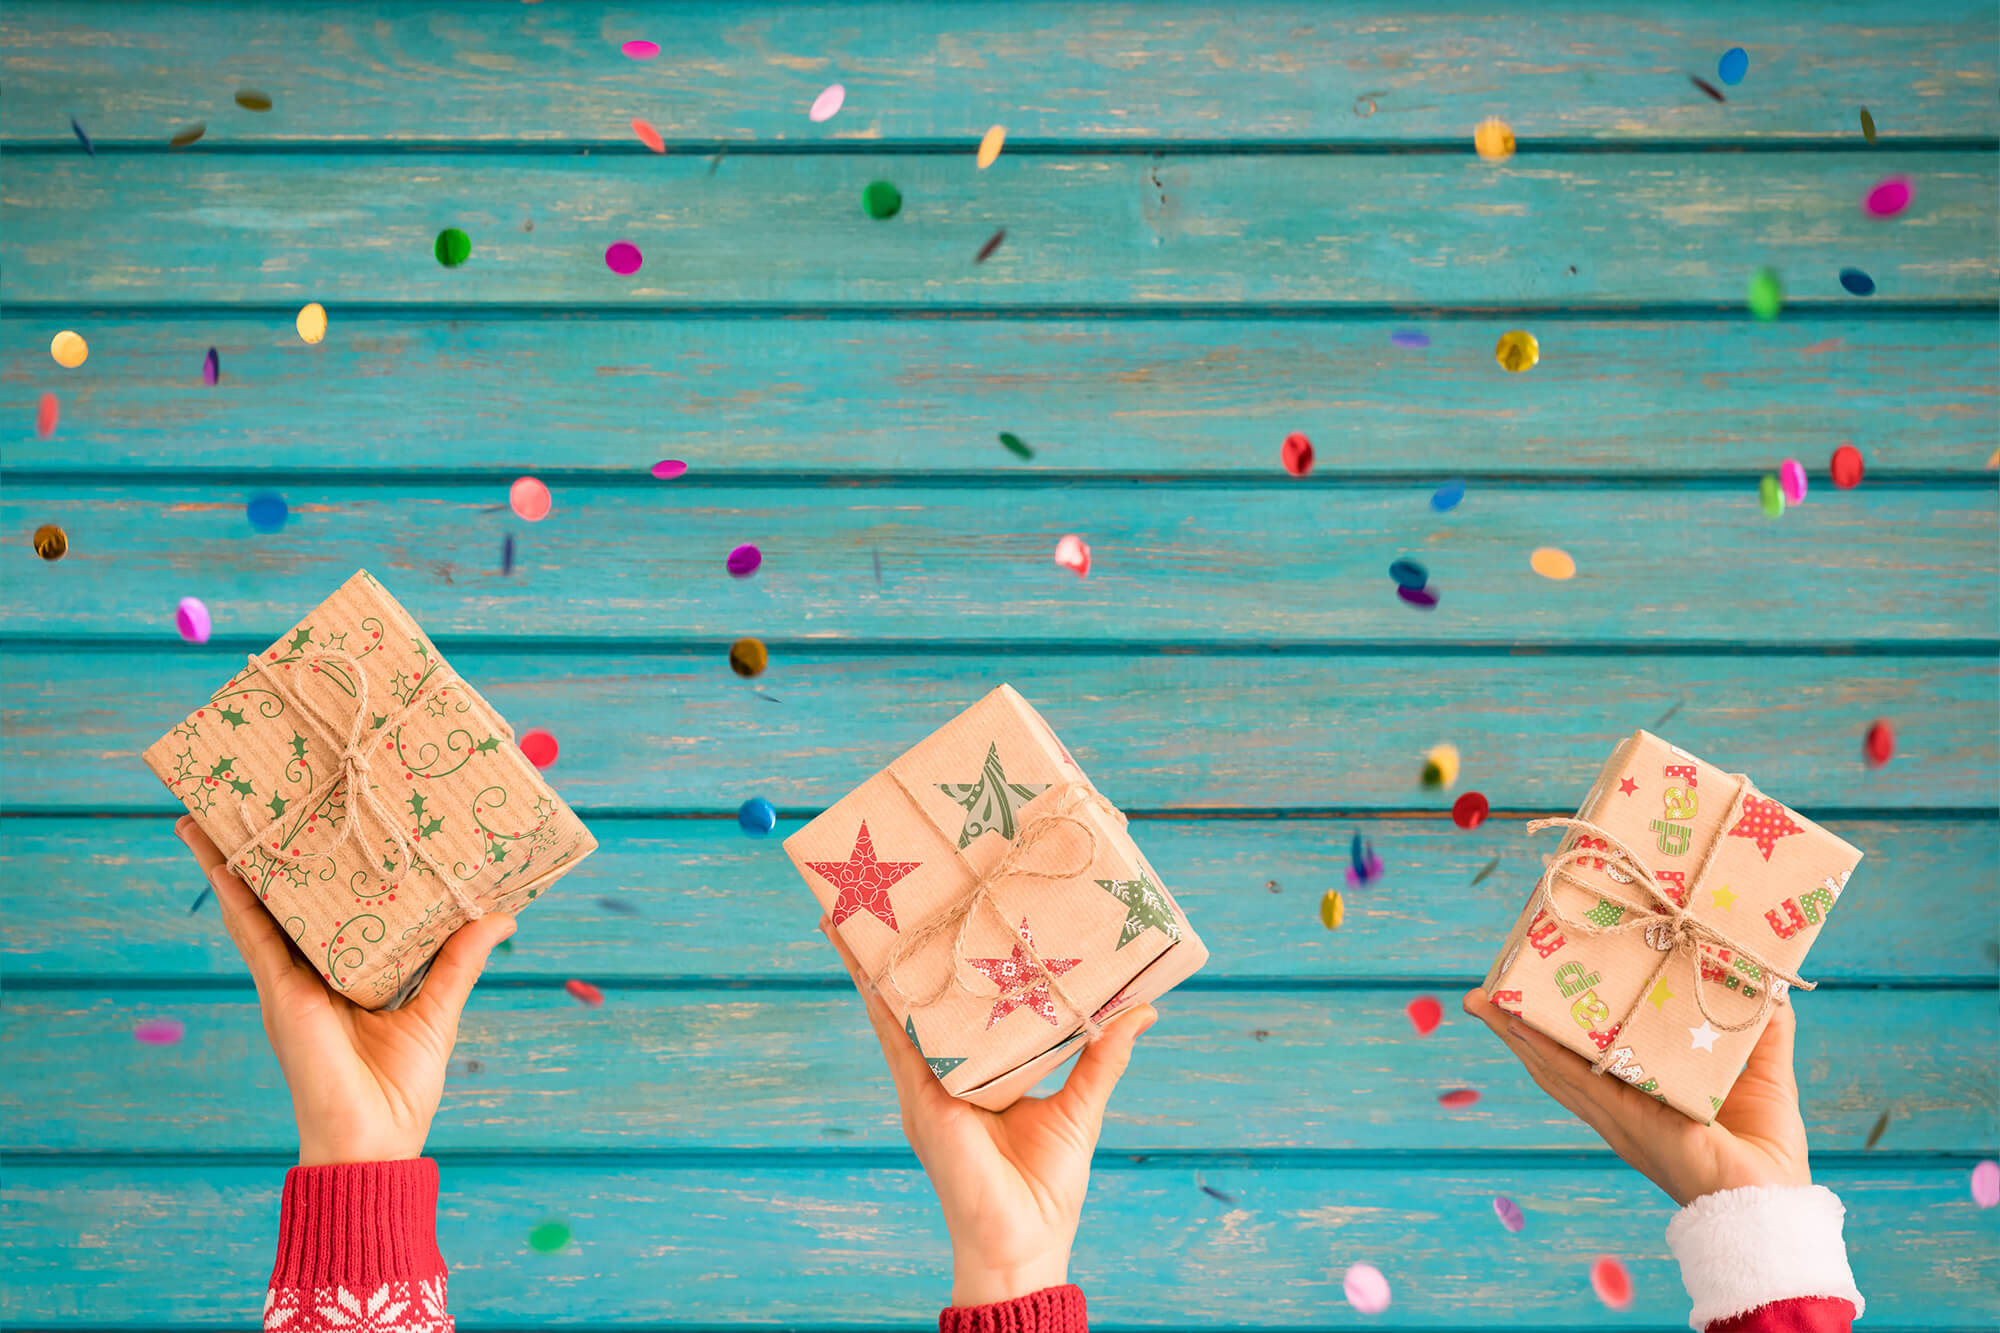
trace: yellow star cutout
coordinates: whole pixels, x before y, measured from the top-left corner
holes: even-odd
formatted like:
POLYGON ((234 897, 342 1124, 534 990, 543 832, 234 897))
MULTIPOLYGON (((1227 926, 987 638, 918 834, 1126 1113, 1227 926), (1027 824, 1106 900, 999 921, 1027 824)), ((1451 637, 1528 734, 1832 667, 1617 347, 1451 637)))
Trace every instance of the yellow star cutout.
POLYGON ((1726 911, 1733 910, 1733 903, 1739 895, 1734 894, 1726 884, 1718 888, 1711 890, 1712 905, 1718 909, 1726 911))
POLYGON ((1657 1009, 1663 1010, 1666 1002, 1674 997, 1674 993, 1670 990, 1663 979, 1655 984, 1648 996, 1648 1001, 1657 1009))

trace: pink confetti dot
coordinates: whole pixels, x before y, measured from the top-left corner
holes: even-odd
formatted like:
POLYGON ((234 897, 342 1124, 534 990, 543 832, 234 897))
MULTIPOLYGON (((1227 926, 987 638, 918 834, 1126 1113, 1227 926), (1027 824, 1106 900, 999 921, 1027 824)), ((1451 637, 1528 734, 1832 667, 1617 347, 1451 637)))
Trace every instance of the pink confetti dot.
POLYGON ((643 257, 638 247, 629 241, 621 240, 610 245, 605 252, 605 262, 612 271, 622 276, 628 276, 639 271, 643 263, 643 257))
POLYGON ((1624 1265, 1616 1257, 1600 1256, 1593 1262, 1590 1272, 1590 1280, 1593 1291, 1606 1306, 1615 1310, 1629 1309, 1633 1299, 1633 1283, 1624 1265))
POLYGON ((582 980, 574 979, 565 982, 565 991, 588 1008, 600 1008, 605 1000, 600 989, 582 980))
POLYGON ((1372 1264, 1358 1263, 1349 1267, 1343 1277, 1343 1294, 1350 1305, 1363 1314, 1377 1314, 1387 1309, 1391 1300, 1391 1290, 1386 1277, 1372 1264))
POLYGON ((1808 486, 1807 475, 1801 463, 1795 459, 1786 459, 1781 465, 1779 472, 1780 487, 1788 505, 1795 506, 1801 504, 1806 497, 1808 486))
POLYGON ((1447 1091, 1439 1095, 1438 1100, 1441 1106, 1448 1109, 1458 1109, 1476 1104, 1480 1098, 1480 1094, 1476 1089, 1462 1088, 1447 1091))
POLYGON ((731 575, 738 578, 747 578, 761 566, 761 552, 757 546, 745 543, 731 550, 726 560, 726 567, 731 575))
POLYGON ((656 58, 660 51, 659 44, 642 38, 625 41, 621 48, 624 55, 636 61, 647 61, 656 58))
POLYGON ((134 1039, 143 1044, 154 1045, 170 1045, 179 1043, 184 1035, 184 1025, 181 1021, 172 1019, 158 1019, 141 1022, 133 1030, 134 1039))
POLYGON ((1054 553, 1054 560, 1058 565, 1075 573, 1081 578, 1087 577, 1091 567, 1091 553, 1088 546, 1081 537, 1075 534, 1067 534, 1060 538, 1054 553))
POLYGON ((1493 1211, 1505 1229, 1511 1233, 1519 1233, 1524 1229, 1525 1221, 1524 1214, 1518 1205, 1507 1196, 1496 1196, 1492 1202, 1493 1211))
POLYGON ((1987 1209, 2000 1205, 2000 1162, 1985 1160, 1977 1164, 1971 1172, 1970 1181, 1971 1197, 1978 1208, 1987 1209))
POLYGON ((686 473, 688 466, 685 461, 673 459, 666 459, 655 463, 650 470, 653 477, 664 480, 677 478, 686 473))
POLYGON ((1418 1035, 1428 1035, 1440 1025, 1442 1018, 1442 1006, 1435 997, 1426 995, 1412 1000, 1406 1007, 1406 1013, 1418 1035))
POLYGON ((841 110, 844 104, 845 90, 842 84, 836 83, 830 85, 817 95, 808 110, 809 120, 815 123, 823 122, 831 118, 841 110))
POLYGON ((552 734, 542 729, 531 729, 520 737, 518 745, 524 756, 539 770, 545 770, 556 762, 559 752, 558 742, 552 734))
POLYGON ((209 640, 212 630, 211 614, 203 602, 196 598, 188 597, 179 601, 176 612, 176 627, 181 637, 189 643, 202 644, 209 640))
POLYGON ((1909 206, 1913 197, 1912 183, 1908 177, 1896 176, 1884 179, 1872 188, 1864 198, 1863 207, 1865 212, 1875 217, 1891 217, 1901 213, 1909 206))
POLYGON ((545 484, 530 475, 515 479, 509 489, 509 504, 514 513, 524 521, 535 522, 546 518, 552 508, 551 494, 545 484))

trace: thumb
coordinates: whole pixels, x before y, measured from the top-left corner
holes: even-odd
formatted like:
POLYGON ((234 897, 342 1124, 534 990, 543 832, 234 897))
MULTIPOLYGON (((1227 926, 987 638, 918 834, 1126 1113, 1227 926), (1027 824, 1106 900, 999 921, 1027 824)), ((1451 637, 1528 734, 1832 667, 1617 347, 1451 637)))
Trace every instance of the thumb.
POLYGON ((513 935, 519 924, 512 915, 492 914, 467 924, 454 933, 437 953, 415 1004, 426 1017, 454 1035, 461 1012, 491 953, 498 944, 513 935))
POLYGON ((1797 1022, 1795 1009, 1788 1000, 1773 1007, 1770 1020, 1745 1062, 1745 1076, 1767 1082, 1796 1101, 1795 1044, 1797 1022))
POLYGON ((1104 1026, 1098 1039, 1088 1044, 1058 1095, 1089 1128, 1094 1138, 1100 1126, 1109 1098, 1128 1066, 1135 1040, 1156 1022, 1158 1012, 1150 1005, 1142 1005, 1119 1016, 1104 1026))

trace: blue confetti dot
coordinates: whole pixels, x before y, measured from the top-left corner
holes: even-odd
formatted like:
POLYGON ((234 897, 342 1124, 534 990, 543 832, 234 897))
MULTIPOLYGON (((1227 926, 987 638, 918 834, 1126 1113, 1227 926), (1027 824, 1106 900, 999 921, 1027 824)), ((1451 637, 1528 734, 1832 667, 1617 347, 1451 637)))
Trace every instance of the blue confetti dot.
POLYGON ((1431 498, 1431 507, 1438 512, 1446 512, 1455 508, 1463 499, 1466 487, 1462 480, 1453 480, 1438 489, 1431 498))
POLYGON ((1405 559, 1397 559, 1389 568, 1390 575, 1399 587, 1415 590, 1424 588, 1428 581, 1428 574, 1424 567, 1416 561, 1405 559))
POLYGON ((1851 294, 1858 296, 1872 295, 1876 288, 1874 281, 1869 275, 1859 269, 1847 268, 1840 271, 1839 278, 1842 287, 1851 294))
POLYGON ((1398 347, 1413 349, 1420 349, 1428 347, 1431 341, 1428 335, 1420 330, 1397 330, 1391 334, 1391 342, 1398 347))
POLYGON ((763 798, 749 798, 739 807, 738 816, 739 826, 746 835, 753 837, 764 837, 775 829, 777 814, 773 805, 763 798))
POLYGON ((268 534, 280 531, 288 519, 288 506, 283 497, 273 492, 261 492, 251 497, 246 509, 248 521, 255 532, 268 534))
POLYGON ((1728 50, 1719 60, 1717 70, 1719 79, 1726 85, 1734 86, 1741 82, 1747 72, 1749 65, 1748 53, 1742 48, 1738 47, 1728 50))

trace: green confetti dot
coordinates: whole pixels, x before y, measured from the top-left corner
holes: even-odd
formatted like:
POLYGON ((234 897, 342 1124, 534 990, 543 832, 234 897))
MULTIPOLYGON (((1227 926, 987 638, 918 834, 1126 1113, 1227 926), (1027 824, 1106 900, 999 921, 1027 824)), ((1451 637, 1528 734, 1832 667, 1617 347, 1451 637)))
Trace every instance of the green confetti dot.
POLYGON ((458 228, 446 228, 438 233, 434 248, 436 259, 444 267, 451 268, 459 266, 468 259, 471 251, 471 243, 467 234, 458 228))
POLYGON ((1782 305, 1783 291, 1777 271, 1766 266, 1753 274, 1748 285, 1747 302, 1751 313, 1757 320, 1769 322, 1777 319, 1782 305))
POLYGON ((1762 512, 1767 518, 1776 518, 1782 516, 1787 506, 1778 477, 1767 473, 1759 482, 1759 501, 1762 512))
POLYGON ((998 437, 1000 442, 1011 452, 1022 459, 1030 459, 1034 456, 1032 449, 1016 435, 1010 432, 1000 432, 998 437))
POLYGON ((883 220, 896 216, 902 205, 902 195, 893 183, 885 180, 875 180, 865 187, 863 200, 864 210, 872 219, 883 220))
POLYGON ((571 1239, 570 1229, 563 1223, 551 1221, 542 1223, 531 1230, 528 1238, 530 1246, 538 1252, 551 1253, 563 1249, 571 1239))

